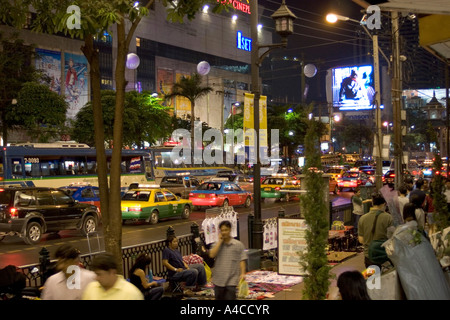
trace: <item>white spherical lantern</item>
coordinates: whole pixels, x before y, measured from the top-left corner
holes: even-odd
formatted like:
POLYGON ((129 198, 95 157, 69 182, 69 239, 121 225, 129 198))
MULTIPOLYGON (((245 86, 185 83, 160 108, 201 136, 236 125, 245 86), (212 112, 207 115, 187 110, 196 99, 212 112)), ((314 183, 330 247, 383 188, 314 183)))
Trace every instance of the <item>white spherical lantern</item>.
POLYGON ((126 67, 129 69, 135 69, 139 66, 140 62, 140 60, 137 54, 133 53, 129 53, 127 56, 126 67))
POLYGON ((306 77, 311 78, 315 76, 317 72, 317 69, 315 65, 313 64, 306 64, 304 68, 304 73, 306 77))
POLYGON ((208 62, 206 61, 201 61, 197 66, 197 72, 201 75, 206 75, 208 74, 210 70, 210 66, 208 62))

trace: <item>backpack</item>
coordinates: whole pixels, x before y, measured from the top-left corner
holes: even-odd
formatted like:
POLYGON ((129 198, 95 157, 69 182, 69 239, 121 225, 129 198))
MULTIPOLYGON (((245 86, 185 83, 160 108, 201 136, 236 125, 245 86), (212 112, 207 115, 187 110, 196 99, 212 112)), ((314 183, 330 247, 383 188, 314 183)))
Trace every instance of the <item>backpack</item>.
MULTIPOLYGON (((387 261, 390 261, 385 249, 382 245, 387 239, 380 239, 378 240, 372 240, 369 245, 368 252, 368 257, 371 262, 377 265, 380 265, 387 261)), ((381 211, 376 214, 372 230, 372 238, 374 235, 377 221, 379 216, 382 212, 383 211, 381 211)))

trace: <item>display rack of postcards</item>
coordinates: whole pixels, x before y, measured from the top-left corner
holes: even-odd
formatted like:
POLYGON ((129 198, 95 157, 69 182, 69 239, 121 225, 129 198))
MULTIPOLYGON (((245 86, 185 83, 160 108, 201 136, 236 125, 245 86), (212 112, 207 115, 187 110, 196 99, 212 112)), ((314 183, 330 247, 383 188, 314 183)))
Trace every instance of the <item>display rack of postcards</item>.
POLYGON ((232 226, 231 235, 235 238, 239 239, 239 221, 238 214, 233 207, 229 206, 230 207, 218 207, 205 210, 205 218, 202 224, 202 229, 204 233, 205 237, 205 243, 208 245, 218 241, 219 231, 220 233, 219 226, 221 222, 226 220, 230 222, 232 226))
POLYGON ((264 255, 270 262, 270 260, 274 263, 276 263, 278 255, 278 220, 277 216, 272 218, 266 219, 263 220, 263 247, 264 255))

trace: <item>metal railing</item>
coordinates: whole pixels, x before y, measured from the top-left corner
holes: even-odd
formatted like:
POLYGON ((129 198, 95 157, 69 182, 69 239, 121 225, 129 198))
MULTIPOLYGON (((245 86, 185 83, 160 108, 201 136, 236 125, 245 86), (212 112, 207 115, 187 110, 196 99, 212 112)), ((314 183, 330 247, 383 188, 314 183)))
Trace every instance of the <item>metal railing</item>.
MULTIPOLYGON (((166 278, 168 274, 162 263, 162 252, 167 246, 166 240, 159 240, 151 242, 127 247, 122 248, 123 271, 125 279, 129 277, 129 271, 138 256, 142 253, 150 255, 152 262, 148 269, 152 269, 153 275, 156 276, 166 278)), ((27 280, 26 287, 40 287, 44 284, 46 277, 46 273, 49 267, 49 263, 54 262, 49 260, 45 262, 41 254, 40 263, 31 264, 18 267, 25 276, 27 280)), ((186 235, 178 236, 178 247, 183 257, 184 256, 193 253, 193 234, 186 235)), ((98 252, 90 254, 85 254, 80 256, 81 262, 85 268, 89 268, 95 256, 102 252, 98 252)), ((203 234, 199 235, 203 238, 203 234)), ((150 270, 146 270, 147 274, 150 270)))

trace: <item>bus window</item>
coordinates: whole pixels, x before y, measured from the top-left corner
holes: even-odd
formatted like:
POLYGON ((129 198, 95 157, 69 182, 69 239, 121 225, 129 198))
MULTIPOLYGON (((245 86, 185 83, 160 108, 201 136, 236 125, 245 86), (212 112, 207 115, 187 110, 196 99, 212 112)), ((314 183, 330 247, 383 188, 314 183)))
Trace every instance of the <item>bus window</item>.
POLYGON ((23 175, 22 168, 21 160, 19 159, 13 159, 12 162, 12 173, 13 175, 17 175, 21 176, 23 175))

